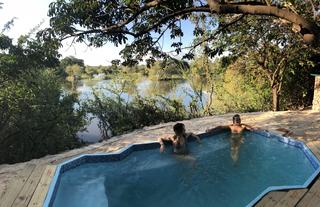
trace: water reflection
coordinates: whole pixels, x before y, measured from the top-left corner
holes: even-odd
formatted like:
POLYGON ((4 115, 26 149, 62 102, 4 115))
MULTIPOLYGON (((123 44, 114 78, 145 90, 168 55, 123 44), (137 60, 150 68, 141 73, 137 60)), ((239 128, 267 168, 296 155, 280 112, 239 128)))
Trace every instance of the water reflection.
POLYGON ((148 82, 148 86, 147 84, 144 93, 145 96, 153 96, 157 95, 168 96, 169 93, 173 91, 175 91, 176 93, 177 86, 186 82, 185 80, 164 81, 155 81, 147 80, 144 82, 148 82))
MULTIPOLYGON (((80 81, 77 87, 76 91, 78 92, 80 101, 84 101, 93 98, 93 91, 98 91, 103 94, 107 96, 112 96, 112 91, 115 92, 121 93, 121 97, 127 100, 138 94, 143 97, 162 96, 169 98, 174 98, 181 99, 185 106, 189 106, 189 104, 192 100, 192 96, 199 96, 198 92, 199 88, 196 93, 196 91, 189 81, 185 80, 159 81, 150 80, 146 78, 140 80, 135 82, 127 80, 123 80, 121 83, 117 81, 111 80, 84 80, 80 81)), ((206 93, 201 93, 202 98, 205 102, 208 97, 206 93)))
POLYGON ((244 143, 244 137, 242 133, 232 133, 230 139, 230 147, 231 151, 230 149, 231 154, 230 152, 231 157, 235 164, 238 161, 239 157, 239 153, 241 144, 244 143))

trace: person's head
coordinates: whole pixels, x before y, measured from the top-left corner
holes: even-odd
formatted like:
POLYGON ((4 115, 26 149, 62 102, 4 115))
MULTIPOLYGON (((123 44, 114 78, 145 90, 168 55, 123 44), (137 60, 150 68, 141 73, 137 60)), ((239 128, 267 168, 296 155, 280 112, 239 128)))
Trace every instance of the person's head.
POLYGON ((184 134, 185 132, 185 125, 182 123, 178 123, 174 125, 173 128, 174 131, 176 135, 179 135, 177 136, 184 134))
POLYGON ((233 116, 233 124, 235 124, 240 125, 241 123, 241 119, 239 114, 237 114, 233 116))

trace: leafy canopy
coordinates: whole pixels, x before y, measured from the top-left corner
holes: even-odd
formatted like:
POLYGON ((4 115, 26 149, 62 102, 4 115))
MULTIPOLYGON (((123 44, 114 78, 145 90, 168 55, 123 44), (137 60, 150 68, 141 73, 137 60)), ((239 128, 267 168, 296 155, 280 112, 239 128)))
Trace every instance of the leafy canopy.
MULTIPOLYGON (((216 34, 227 31, 228 26, 243 20, 236 15, 249 15, 272 16, 286 20, 288 25, 294 26, 304 41, 317 44, 320 32, 317 6, 320 0, 311 0, 307 2, 298 0, 254 0, 250 1, 184 0, 176 0, 174 1, 164 0, 57 0, 50 4, 49 15, 51 17, 50 24, 52 26, 43 32, 44 36, 49 39, 53 37, 61 39, 72 38, 78 42, 85 42, 89 45, 100 47, 109 42, 113 42, 116 46, 120 44, 127 44, 121 53, 124 60, 124 64, 131 65, 137 63, 147 56, 147 63, 153 63, 157 57, 163 58, 168 55, 162 51, 159 42, 165 33, 169 33, 176 53, 180 53, 183 47, 181 39, 184 34, 181 22, 188 19, 192 19, 195 14, 201 14, 202 18, 210 18, 214 22, 219 22, 216 29, 204 40, 209 41, 215 39, 216 34), (229 19, 231 21, 221 21, 221 18, 229 19)), ((195 27, 194 32, 194 37, 202 37, 204 33, 203 28, 195 27)), ((188 52, 184 58, 193 58, 194 54, 188 52)), ((197 26, 197 21, 201 21, 201 17, 194 22, 197 26)), ((202 43, 194 45, 198 46, 202 43)))

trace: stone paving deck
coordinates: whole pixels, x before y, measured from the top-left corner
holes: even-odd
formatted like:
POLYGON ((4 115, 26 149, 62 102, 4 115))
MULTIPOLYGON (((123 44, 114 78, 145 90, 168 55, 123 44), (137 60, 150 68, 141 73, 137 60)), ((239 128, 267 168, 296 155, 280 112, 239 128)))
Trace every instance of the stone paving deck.
MULTIPOLYGON (((129 144, 154 141, 161 135, 171 133, 173 123, 166 123, 160 125, 149 127, 120 136, 115 137, 110 140, 69 151, 60 154, 47 156, 43 158, 32 160, 28 162, 11 165, 0 165, 0 207, 37 207, 42 205, 57 164, 63 161, 84 153, 109 152, 117 150, 129 144)), ((241 114, 243 123, 245 123, 256 126, 285 135, 290 136, 305 142, 316 156, 320 159, 320 113, 309 111, 290 111, 286 112, 267 112, 249 113, 241 114)), ((320 207, 320 179, 318 176, 313 183, 306 189, 300 189, 284 191, 277 191, 271 192, 264 196, 256 205, 258 207, 270 207, 268 206, 287 207, 295 206, 302 207, 320 207)), ((224 114, 226 115, 207 117, 184 121, 188 131, 192 131, 196 133, 203 133, 205 129, 220 125, 230 124, 233 114, 224 114)))

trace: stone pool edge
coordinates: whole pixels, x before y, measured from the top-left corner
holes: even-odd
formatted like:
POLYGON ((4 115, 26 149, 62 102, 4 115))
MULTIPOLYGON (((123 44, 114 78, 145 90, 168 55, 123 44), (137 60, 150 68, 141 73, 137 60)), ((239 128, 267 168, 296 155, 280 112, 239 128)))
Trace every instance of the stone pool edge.
MULTIPOLYGON (((119 161, 123 159, 133 152, 138 151, 159 148, 160 146, 156 140, 152 142, 137 144, 131 144, 115 152, 109 153, 84 154, 71 159, 64 162, 58 165, 55 172, 54 176, 52 180, 44 202, 44 207, 51 207, 53 203, 60 182, 60 178, 63 173, 82 164, 87 163, 105 162, 114 161, 119 161)), ((267 138, 272 138, 276 139, 280 142, 299 148, 309 160, 315 171, 307 180, 303 185, 279 186, 270 186, 267 188, 248 204, 247 203, 246 207, 250 207, 255 205, 259 201, 268 193, 272 191, 281 190, 298 189, 307 188, 320 172, 320 162, 309 148, 302 142, 294 139, 290 137, 284 137, 281 135, 265 130, 256 130, 251 132, 263 136, 267 138)), ((210 136, 219 134, 225 132, 218 132, 214 133, 204 133, 198 134, 201 138, 205 138, 210 136)))

